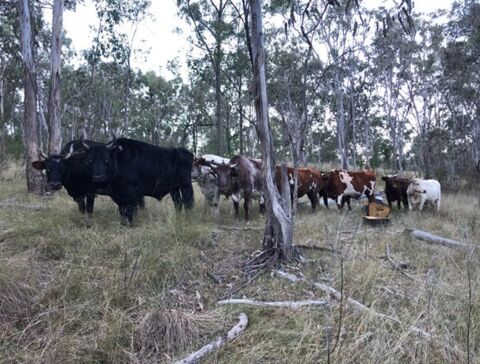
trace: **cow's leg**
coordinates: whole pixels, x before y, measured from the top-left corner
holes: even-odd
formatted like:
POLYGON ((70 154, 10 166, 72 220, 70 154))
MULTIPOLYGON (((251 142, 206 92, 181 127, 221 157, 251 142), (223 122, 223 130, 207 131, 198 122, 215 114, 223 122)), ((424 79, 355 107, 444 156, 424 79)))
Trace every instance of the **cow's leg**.
POLYGON ((328 196, 325 194, 322 195, 324 203, 324 204, 327 209, 329 209, 328 200, 328 196))
POLYGON ((138 207, 143 210, 145 207, 145 201, 144 196, 140 196, 137 203, 138 207))
POLYGON ((311 203, 312 211, 315 211, 317 207, 318 203, 318 196, 316 192, 314 191, 309 191, 307 194, 308 197, 311 203))
POLYGON ((408 198, 408 206, 409 210, 413 210, 413 206, 410 198, 408 198))
POLYGON ((440 208, 441 200, 440 196, 436 201, 436 211, 438 212, 440 208))
POLYGON ((264 194, 262 194, 259 199, 259 204, 260 214, 264 214, 266 210, 265 205, 265 199, 263 195, 264 194))
POLYGON ((119 206, 119 210, 121 217, 121 225, 127 226, 131 227, 133 224, 133 219, 136 213, 137 206, 136 203, 132 203, 134 204, 120 205, 119 206))
POLYGON ((245 194, 244 197, 244 202, 245 218, 248 222, 249 218, 249 210, 250 196, 249 194, 245 194))
POLYGON ((351 198, 352 197, 348 196, 347 195, 346 200, 348 207, 349 211, 350 211, 352 210, 351 205, 351 198))
MULTIPOLYGON (((401 207, 401 201, 400 197, 397 201, 397 207, 400 211, 401 207)), ((391 206, 390 204, 390 208, 391 210, 391 206)))
POLYGON ((338 209, 341 210, 343 209, 345 201, 342 195, 338 196, 337 195, 336 201, 338 209))
POLYGON ((239 216, 239 208, 240 196, 235 194, 231 196, 233 203, 235 214, 235 218, 238 218, 239 216))
POLYGON ((94 206, 95 196, 94 194, 88 194, 86 197, 86 210, 88 214, 89 217, 91 217, 93 213, 94 206))
POLYGON ((83 214, 86 212, 86 206, 84 197, 82 197, 82 198, 75 201, 77 202, 79 209, 80 213, 83 214))
POLYGON ((179 212, 182 210, 182 198, 181 194, 180 189, 178 189, 170 191, 170 195, 173 201, 176 211, 179 212))
POLYGON ((181 188, 181 198, 182 204, 185 209, 192 209, 194 204, 194 195, 193 188, 191 183, 190 183, 183 185, 181 188))
POLYGON ((423 209, 423 207, 425 203, 425 198, 422 196, 421 200, 420 198, 419 210, 422 211, 423 209))
POLYGON ((405 197, 402 198, 404 207, 405 210, 409 208, 409 206, 408 197, 403 196, 405 197))

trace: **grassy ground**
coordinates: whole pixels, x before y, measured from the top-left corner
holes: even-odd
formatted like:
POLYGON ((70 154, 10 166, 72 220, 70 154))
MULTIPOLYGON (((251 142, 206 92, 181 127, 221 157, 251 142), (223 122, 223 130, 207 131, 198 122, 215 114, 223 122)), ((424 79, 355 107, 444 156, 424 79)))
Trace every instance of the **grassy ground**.
POLYGON ((361 221, 362 212, 355 202, 353 212, 340 213, 333 208, 312 214, 306 204, 300 205, 295 238, 298 244, 312 244, 329 250, 302 250, 306 263, 281 267, 291 273, 332 286, 377 311, 398 318, 400 325, 357 310, 332 299, 308 283, 291 283, 266 273, 244 287, 242 264, 260 245, 263 222, 255 205, 253 219, 249 224, 233 219, 230 203, 222 202, 220 217, 211 217, 200 195, 196 192, 196 206, 189 216, 175 216, 171 201, 147 199, 145 210, 139 213, 135 228, 121 228, 116 208, 109 198, 98 197, 92 221, 80 215, 76 205, 63 191, 51 199, 26 195, 20 167, 13 165, 1 176, 0 203, 7 202, 0 210, 0 362, 55 363, 119 363, 170 362, 194 350, 230 328, 241 311, 248 315, 250 324, 242 336, 208 358, 205 362, 232 363, 417 363, 467 362, 468 336, 471 362, 480 362, 479 257, 466 252, 419 242, 402 233, 405 228, 418 228, 446 237, 476 244, 480 235, 478 196, 464 192, 444 194, 440 214, 394 211, 390 227, 374 228, 364 226, 361 221), (217 307, 216 302, 227 297, 273 300, 328 299, 329 307, 304 308, 300 310, 242 307, 217 307), (408 266, 401 272, 384 258, 387 246, 393 259, 408 266), (432 334, 431 340, 410 331, 412 324, 432 334), (471 299, 469 303, 468 265, 470 269, 471 299))

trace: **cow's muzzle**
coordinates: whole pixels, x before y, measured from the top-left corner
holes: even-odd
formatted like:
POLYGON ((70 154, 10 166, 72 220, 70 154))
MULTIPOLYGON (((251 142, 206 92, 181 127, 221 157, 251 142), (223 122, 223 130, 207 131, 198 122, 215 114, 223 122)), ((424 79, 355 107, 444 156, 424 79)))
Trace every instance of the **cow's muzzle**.
POLYGON ((55 190, 60 190, 62 186, 62 183, 60 182, 49 182, 49 185, 50 189, 55 190))
POLYGON ((92 178, 93 182, 99 183, 106 182, 107 179, 105 175, 94 175, 92 178))

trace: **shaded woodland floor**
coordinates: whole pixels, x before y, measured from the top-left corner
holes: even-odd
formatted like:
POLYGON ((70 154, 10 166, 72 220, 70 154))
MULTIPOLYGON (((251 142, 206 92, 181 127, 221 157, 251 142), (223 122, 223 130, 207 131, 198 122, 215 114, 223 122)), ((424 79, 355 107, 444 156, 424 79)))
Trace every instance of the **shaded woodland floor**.
POLYGON ((278 268, 306 278, 307 282, 292 283, 266 272, 251 282, 244 275, 242 265, 260 246, 264 223, 255 203, 252 222, 236 221, 232 216, 230 203, 222 200, 220 217, 212 217, 196 187, 196 208, 188 215, 176 216, 169 197, 160 202, 146 198, 146 210, 139 212, 135 228, 120 227, 116 206, 106 197, 97 197, 93 219, 81 216, 76 205, 63 190, 50 199, 26 194, 22 169, 13 164, 0 178, 0 362, 53 363, 122 363, 169 362, 180 358, 227 331, 234 323, 239 312, 245 312, 251 321, 242 336, 207 358, 208 363, 465 363, 469 347, 471 363, 480 363, 479 255, 475 253, 426 244, 403 234, 404 228, 417 228, 442 236, 478 245, 480 234, 480 216, 477 193, 444 193, 441 212, 405 213, 394 208, 390 227, 371 228, 362 224, 360 205, 354 203, 353 212, 340 213, 334 208, 311 213, 308 204, 302 203, 299 208, 295 237, 297 244, 318 246, 324 250, 301 248, 306 263, 278 268), (232 297, 270 301, 326 299, 330 305, 296 310, 242 306, 219 306, 216 301, 232 297), (359 312, 343 301, 334 300, 308 282, 318 282, 331 286, 378 312, 397 318, 398 323, 368 313, 359 312), (412 331, 413 325, 432 335, 429 339, 412 331))

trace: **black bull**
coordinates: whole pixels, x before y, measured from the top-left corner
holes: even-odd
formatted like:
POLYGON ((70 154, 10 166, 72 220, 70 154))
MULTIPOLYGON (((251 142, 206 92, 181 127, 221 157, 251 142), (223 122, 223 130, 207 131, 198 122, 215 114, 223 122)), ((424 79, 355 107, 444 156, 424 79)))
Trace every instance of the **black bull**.
POLYGON ((142 142, 125 138, 113 139, 108 145, 86 145, 86 163, 91 165, 94 183, 108 183, 109 194, 118 207, 120 212, 122 225, 127 222, 132 223, 136 210, 137 201, 143 196, 150 196, 160 200, 166 195, 170 194, 178 211, 184 208, 192 209, 194 201, 193 190, 191 180, 191 172, 193 161, 193 154, 182 148, 167 148, 155 146, 142 142))

